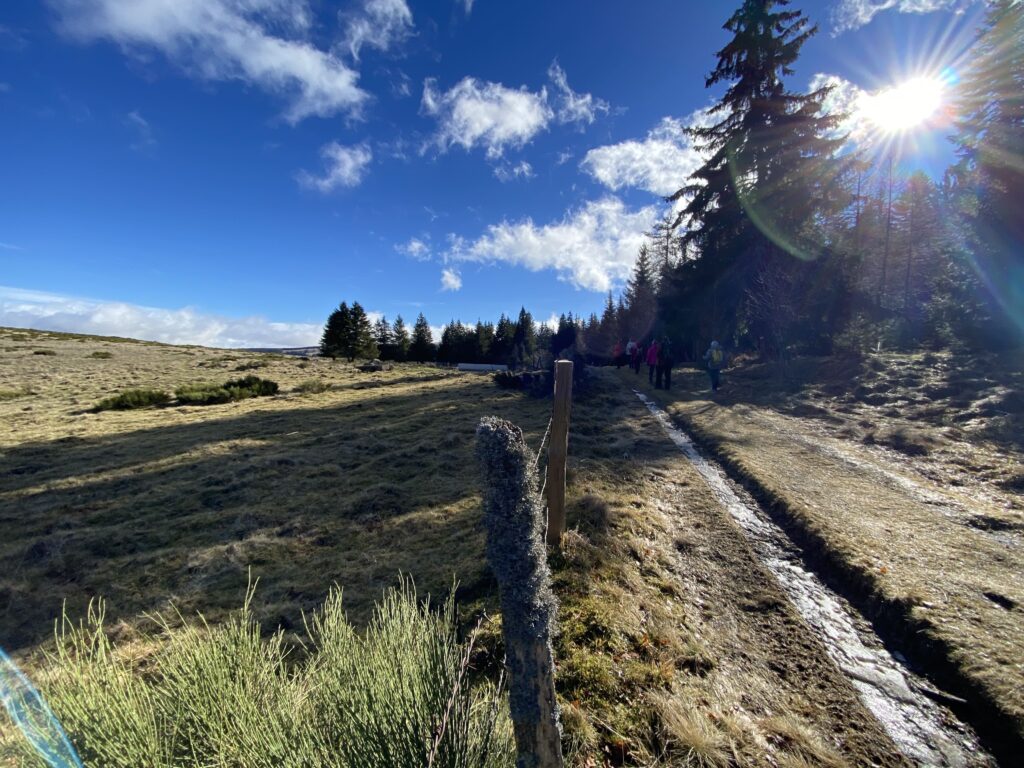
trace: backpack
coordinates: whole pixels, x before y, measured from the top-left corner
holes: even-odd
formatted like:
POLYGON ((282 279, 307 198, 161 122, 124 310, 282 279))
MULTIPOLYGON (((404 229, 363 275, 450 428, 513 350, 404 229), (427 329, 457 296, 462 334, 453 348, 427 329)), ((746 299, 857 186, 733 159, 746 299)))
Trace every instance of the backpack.
POLYGON ((721 348, 711 350, 710 358, 710 362, 712 367, 716 368, 720 367, 724 359, 724 353, 721 348))

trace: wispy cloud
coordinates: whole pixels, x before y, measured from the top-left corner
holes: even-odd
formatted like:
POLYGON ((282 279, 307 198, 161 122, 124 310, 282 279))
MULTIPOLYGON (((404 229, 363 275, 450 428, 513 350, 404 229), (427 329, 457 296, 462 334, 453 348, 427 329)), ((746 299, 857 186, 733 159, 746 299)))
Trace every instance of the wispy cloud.
POLYGON ((578 288, 603 292, 628 277, 640 246, 645 240, 645 233, 656 219, 660 210, 654 205, 630 211, 617 197, 609 196, 599 200, 586 202, 582 207, 570 211, 559 221, 538 225, 528 218, 513 222, 505 221, 488 226, 483 234, 471 241, 455 235, 449 235, 449 247, 443 257, 450 262, 504 263, 526 268, 531 271, 552 270, 562 279, 578 288))
POLYGON ((356 116, 369 95, 357 86, 358 73, 330 51, 319 49, 309 39, 312 23, 309 9, 304 0, 68 0, 50 0, 59 17, 59 27, 66 35, 83 40, 109 39, 129 51, 146 52, 154 48, 191 75, 207 80, 246 82, 283 97, 289 103, 284 116, 293 124, 311 116, 328 116, 340 113, 356 116))
POLYGON ((441 279, 441 290, 454 292, 460 290, 462 286, 462 281, 461 276, 457 270, 450 268, 446 268, 442 270, 441 279))
POLYGON ((132 142, 131 147, 134 151, 143 152, 154 148, 157 144, 150 123, 136 110, 134 110, 126 115, 125 122, 136 135, 136 139, 132 142))
POLYGON ((262 317, 235 318, 200 312, 192 308, 169 309, 148 307, 121 302, 80 298, 0 286, 0 326, 22 327, 67 332, 119 336, 178 344, 195 344, 217 347, 278 347, 313 346, 318 342, 322 328, 321 324, 273 322, 262 317))
POLYGON ((869 23, 878 13, 889 10, 894 10, 901 13, 913 13, 920 14, 933 12, 939 10, 963 8, 978 0, 840 0, 832 9, 833 35, 859 28, 869 23))
POLYGON ((345 33, 343 44, 355 60, 359 60, 361 49, 365 46, 387 51, 412 35, 413 25, 412 13, 404 0, 363 0, 361 6, 353 12, 342 12, 341 18, 345 21, 345 33))
POLYGON ((327 167, 323 176, 317 176, 302 170, 298 175, 298 181, 304 186, 326 193, 332 192, 340 187, 354 187, 359 185, 365 176, 373 156, 372 151, 368 145, 364 144, 349 146, 344 146, 336 142, 332 142, 321 148, 321 154, 327 167))
POLYGON ((590 93, 581 94, 574 91, 569 87, 566 74, 556 60, 549 68, 548 75, 555 90, 556 116, 560 123, 578 123, 582 125, 589 125, 593 123, 599 113, 607 113, 610 108, 608 102, 595 97, 590 93))
POLYGON ((472 12, 475 0, 456 0, 456 2, 462 5, 464 9, 466 15, 469 16, 472 12))
POLYGON ((12 251, 22 251, 26 250, 22 247, 11 243, 0 242, 0 249, 12 251))
POLYGON ((517 179, 528 179, 534 176, 533 168, 529 162, 523 160, 518 163, 512 164, 502 163, 495 167, 494 174, 500 181, 505 182, 511 181, 517 179))
POLYGON ((706 124, 709 119, 706 110, 699 110, 684 119, 666 117, 641 140, 629 140, 588 150, 580 167, 597 181, 614 191, 624 188, 638 188, 663 197, 672 194, 685 185, 690 174, 701 166, 704 159, 685 132, 684 128, 697 124, 706 124))
POLYGON ((425 261, 430 259, 432 252, 430 247, 424 239, 413 237, 407 243, 395 245, 395 250, 401 253, 417 260, 425 261))
POLYGON ((11 91, 12 87, 9 83, 0 81, 0 93, 6 93, 11 91))

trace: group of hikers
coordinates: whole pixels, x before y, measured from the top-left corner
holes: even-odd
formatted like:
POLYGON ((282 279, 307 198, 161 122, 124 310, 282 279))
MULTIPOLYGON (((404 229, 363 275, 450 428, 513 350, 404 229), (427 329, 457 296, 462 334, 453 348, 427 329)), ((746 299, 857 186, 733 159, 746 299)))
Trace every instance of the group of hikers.
MULTIPOLYGON (((617 369, 627 364, 638 376, 642 365, 647 364, 649 382, 659 389, 671 389, 671 374, 675 361, 671 340, 666 336, 660 340, 654 339, 645 347, 630 338, 624 348, 621 342, 616 342, 613 352, 613 358, 617 369)), ((717 391, 720 386, 720 372, 726 361, 725 351, 717 341, 712 341, 703 358, 707 365, 712 391, 717 391)))

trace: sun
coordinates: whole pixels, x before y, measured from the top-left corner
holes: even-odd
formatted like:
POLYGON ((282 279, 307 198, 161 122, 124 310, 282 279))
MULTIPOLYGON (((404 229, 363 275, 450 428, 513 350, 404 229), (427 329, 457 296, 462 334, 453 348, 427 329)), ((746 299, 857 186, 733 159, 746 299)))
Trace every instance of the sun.
POLYGON ((857 103, 857 111, 862 118, 875 129, 883 133, 893 135, 907 132, 925 123, 938 112, 943 103, 946 87, 945 82, 940 77, 918 76, 872 94, 864 94, 857 103))

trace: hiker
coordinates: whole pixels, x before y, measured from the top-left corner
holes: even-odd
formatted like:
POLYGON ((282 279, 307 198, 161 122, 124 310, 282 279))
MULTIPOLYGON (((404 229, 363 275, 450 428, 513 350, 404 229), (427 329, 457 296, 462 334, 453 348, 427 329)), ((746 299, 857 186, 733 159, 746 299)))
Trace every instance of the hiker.
POLYGON ((617 369, 621 368, 623 356, 622 351, 622 347, 621 343, 617 341, 615 344, 612 352, 615 365, 616 365, 617 369))
POLYGON ((640 346, 631 337, 626 347, 628 358, 628 364, 630 369, 635 371, 637 368, 637 363, 640 352, 640 346))
POLYGON ((712 392, 718 391, 720 384, 720 369, 724 366, 725 360, 725 353, 717 341, 712 341, 709 348, 705 354, 703 359, 707 361, 707 366, 710 378, 712 392))
POLYGON ((674 361, 671 342, 666 336, 659 347, 657 357, 656 388, 670 389, 671 375, 671 371, 674 361))
POLYGON ((652 340, 646 354, 645 362, 647 363, 649 371, 649 383, 654 385, 654 379, 658 358, 658 341, 652 340))
POLYGON ((632 366, 634 370, 635 374, 639 375, 640 369, 644 358, 645 350, 638 342, 634 357, 632 361, 632 366))

